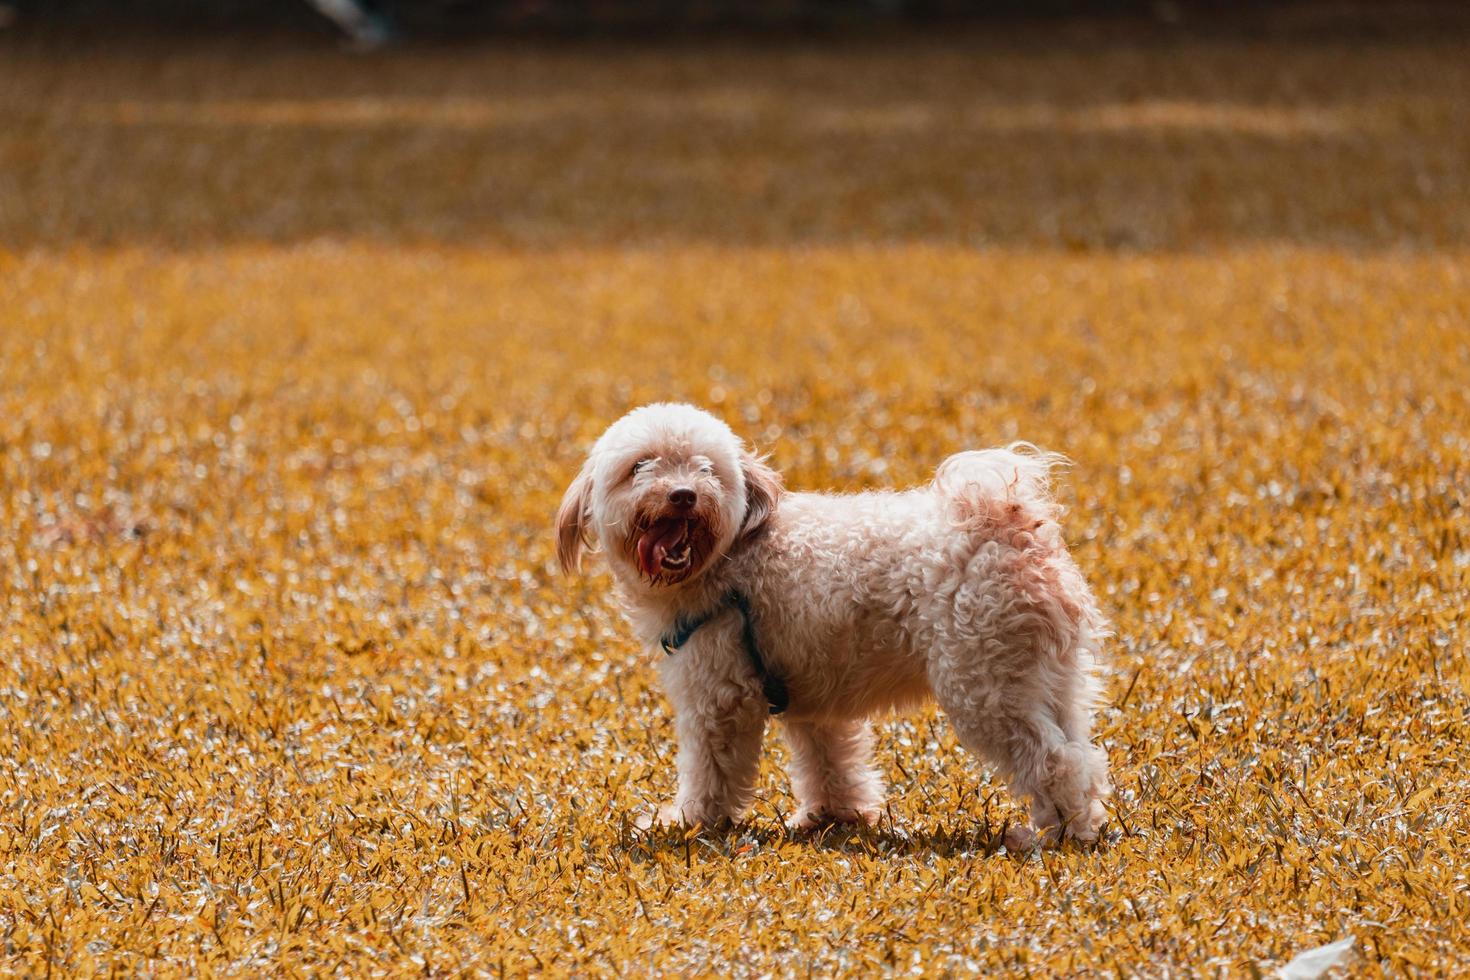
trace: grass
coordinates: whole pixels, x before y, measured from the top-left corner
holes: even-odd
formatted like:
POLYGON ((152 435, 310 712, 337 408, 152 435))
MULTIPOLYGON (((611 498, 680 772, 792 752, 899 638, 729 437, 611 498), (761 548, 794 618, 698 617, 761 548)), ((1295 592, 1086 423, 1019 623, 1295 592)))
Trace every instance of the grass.
POLYGON ((14 973, 968 973, 1237 975, 1271 971, 1301 949, 1353 934, 1361 973, 1446 975, 1470 969, 1466 624, 1470 466, 1470 44, 1460 32, 1386 37, 1156 38, 1005 27, 993 36, 875 42, 409 49, 366 60, 286 42, 9 39, 0 96, 0 964, 14 973), (892 487, 923 480, 948 452, 1023 438, 1069 454, 1067 537, 1117 626, 1102 734, 1117 776, 1111 838, 1104 846, 1008 857, 994 839, 1021 810, 963 755, 936 712, 879 722, 891 816, 879 830, 791 840, 779 823, 792 804, 774 736, 750 824, 725 834, 641 833, 632 822, 673 792, 671 721, 648 654, 629 643, 601 572, 573 581, 555 573, 550 518, 593 436, 631 404, 686 398, 720 411, 800 488, 892 487))

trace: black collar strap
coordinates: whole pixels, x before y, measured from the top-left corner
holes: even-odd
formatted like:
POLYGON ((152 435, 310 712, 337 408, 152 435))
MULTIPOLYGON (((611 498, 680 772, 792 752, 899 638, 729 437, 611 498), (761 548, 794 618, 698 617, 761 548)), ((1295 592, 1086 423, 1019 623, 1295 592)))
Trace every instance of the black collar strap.
POLYGON ((768 670, 761 655, 752 623, 748 598, 736 590, 731 590, 711 610, 694 617, 679 617, 668 632, 661 637, 660 643, 666 654, 671 656, 688 642, 699 629, 732 606, 740 611, 742 622, 742 634, 743 646, 753 668, 760 679, 764 693, 770 706, 770 714, 777 715, 785 711, 789 704, 789 694, 783 681, 775 674, 768 670))

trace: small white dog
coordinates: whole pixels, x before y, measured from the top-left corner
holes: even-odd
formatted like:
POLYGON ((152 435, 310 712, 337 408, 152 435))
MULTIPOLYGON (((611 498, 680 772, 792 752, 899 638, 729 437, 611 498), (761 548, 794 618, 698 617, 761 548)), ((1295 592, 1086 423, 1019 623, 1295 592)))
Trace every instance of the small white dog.
POLYGON ((1036 834, 1096 841, 1109 789, 1106 754, 1089 741, 1098 690, 1096 655, 1105 625, 1086 583, 1062 542, 1047 481, 1054 458, 1025 445, 957 454, 942 463, 931 485, 906 491, 837 495, 784 492, 780 476, 747 450, 724 422, 690 405, 654 404, 631 411, 602 434, 564 497, 557 519, 560 563, 569 572, 580 567, 582 545, 595 541, 606 554, 637 638, 661 655, 664 683, 677 711, 678 793, 664 820, 707 824, 740 820, 752 799, 763 733, 769 715, 782 714, 792 756, 797 828, 844 820, 876 821, 882 802, 883 784, 872 763, 871 714, 937 698, 963 745, 995 764, 1016 792, 1032 799, 1031 828, 1011 828, 1010 847, 1030 846, 1036 834))

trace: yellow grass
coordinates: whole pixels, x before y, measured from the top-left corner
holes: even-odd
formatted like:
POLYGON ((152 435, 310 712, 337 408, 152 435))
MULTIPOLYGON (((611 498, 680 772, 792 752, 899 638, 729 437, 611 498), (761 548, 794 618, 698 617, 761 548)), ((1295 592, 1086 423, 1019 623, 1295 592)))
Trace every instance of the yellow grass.
POLYGON ((1462 36, 1172 40, 996 28, 982 35, 883 42, 413 48, 367 60, 287 42, 10 40, 0 51, 0 967, 10 972, 730 972, 1269 973, 1300 949, 1352 934, 1364 974, 1470 970, 1466 618, 1470 570, 1470 46, 1462 36), (752 822, 728 834, 640 833, 631 821, 673 792, 672 727, 649 654, 628 642, 601 572, 579 581, 555 574, 549 518, 589 439, 631 404, 686 398, 720 411, 800 488, 896 486, 923 480, 948 452, 1023 438, 1069 454, 1067 535, 1117 627, 1103 732, 1118 787, 1107 844, 1017 857, 995 852, 1000 828, 1021 813, 931 713, 879 722, 892 816, 878 831, 790 840, 779 821, 793 806, 774 735, 752 822))

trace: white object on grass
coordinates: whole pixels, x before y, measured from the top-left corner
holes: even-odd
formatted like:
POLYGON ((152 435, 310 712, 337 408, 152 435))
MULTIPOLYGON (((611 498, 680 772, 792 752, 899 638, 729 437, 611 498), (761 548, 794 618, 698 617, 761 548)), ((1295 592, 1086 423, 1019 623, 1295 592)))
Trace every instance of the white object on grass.
POLYGON ((1343 939, 1298 953, 1281 970, 1279 976, 1282 980, 1316 980, 1334 966, 1341 964, 1354 945, 1356 937, 1349 935, 1343 939))

